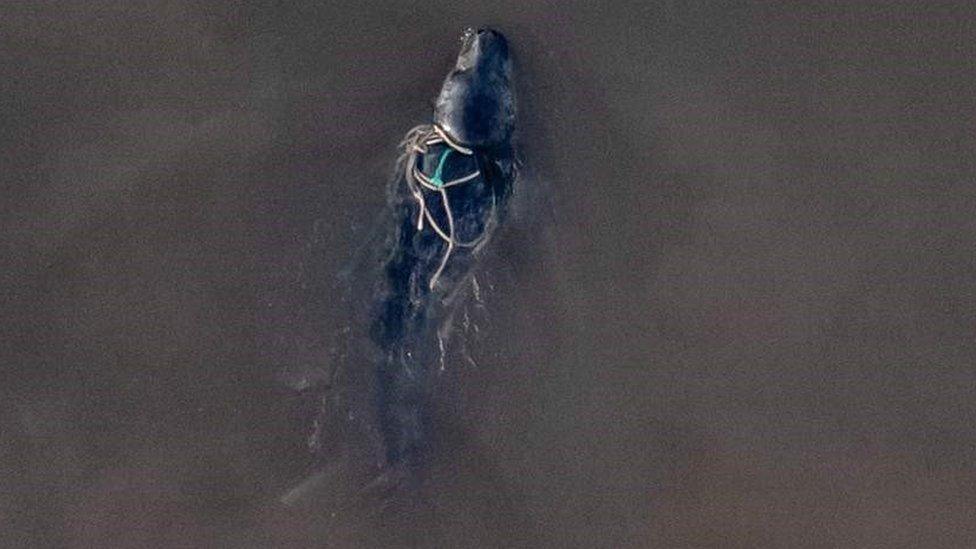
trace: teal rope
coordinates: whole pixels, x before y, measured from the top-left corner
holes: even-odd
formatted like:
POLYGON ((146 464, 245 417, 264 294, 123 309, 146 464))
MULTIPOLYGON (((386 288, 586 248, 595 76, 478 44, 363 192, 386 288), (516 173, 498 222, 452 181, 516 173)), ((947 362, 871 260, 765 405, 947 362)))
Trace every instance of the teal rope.
POLYGON ((431 183, 436 187, 440 188, 445 183, 442 179, 442 173, 447 157, 454 151, 449 147, 440 155, 439 163, 434 173, 430 178, 431 183))

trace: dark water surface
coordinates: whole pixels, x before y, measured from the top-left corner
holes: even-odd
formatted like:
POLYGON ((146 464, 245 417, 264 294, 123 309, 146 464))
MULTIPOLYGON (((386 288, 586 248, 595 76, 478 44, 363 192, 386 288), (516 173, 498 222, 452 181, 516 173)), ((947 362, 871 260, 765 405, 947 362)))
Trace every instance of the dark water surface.
POLYGON ((637 2, 600 5, 589 2, 265 3, 103 2, 7 4, 0 11, 0 258, 0 545, 5 547, 226 546, 968 547, 976 545, 976 145, 974 13, 948 4, 910 4, 637 2), (378 210, 399 137, 426 117, 465 26, 488 23, 508 34, 517 57, 526 192, 512 226, 503 230, 487 263, 484 333, 471 350, 477 367, 458 360, 447 367, 443 450, 417 503, 385 512, 359 500, 340 484, 304 505, 284 508, 277 499, 309 471, 301 406, 278 381, 288 367, 321 364, 343 316, 330 284, 378 210))

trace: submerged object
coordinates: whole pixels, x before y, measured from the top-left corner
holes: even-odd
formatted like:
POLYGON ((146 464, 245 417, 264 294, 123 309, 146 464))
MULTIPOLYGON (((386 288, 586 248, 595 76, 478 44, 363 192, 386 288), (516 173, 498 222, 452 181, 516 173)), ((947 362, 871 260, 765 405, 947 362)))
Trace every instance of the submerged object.
MULTIPOLYGON (((432 441, 432 380, 444 366, 445 344, 456 311, 470 294, 480 301, 476 275, 478 260, 496 230, 503 224, 518 174, 514 139, 516 117, 509 46, 504 36, 490 29, 465 31, 458 60, 443 82, 430 122, 410 129, 402 142, 387 194, 388 202, 375 239, 364 250, 369 258, 345 273, 350 288, 345 298, 350 309, 367 308, 341 329, 338 355, 333 357, 310 445, 323 456, 343 447, 359 455, 349 456, 354 463, 373 462, 385 470, 381 476, 393 471, 410 475, 423 465, 432 441), (344 439, 363 436, 371 444, 366 456, 344 439)), ((282 499, 290 502, 325 477, 318 473, 282 499)), ((299 389, 309 392, 304 381, 299 389)))

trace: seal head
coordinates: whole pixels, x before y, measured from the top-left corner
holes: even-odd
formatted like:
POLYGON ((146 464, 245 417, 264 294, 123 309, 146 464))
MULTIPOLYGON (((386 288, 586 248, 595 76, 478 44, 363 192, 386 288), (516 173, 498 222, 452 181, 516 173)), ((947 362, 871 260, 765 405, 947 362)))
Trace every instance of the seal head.
POLYGON ((434 123, 456 143, 469 148, 490 148, 504 143, 509 140, 514 129, 515 109, 511 83, 511 65, 507 40, 499 32, 486 28, 475 31, 466 31, 455 67, 447 76, 435 104, 434 123))

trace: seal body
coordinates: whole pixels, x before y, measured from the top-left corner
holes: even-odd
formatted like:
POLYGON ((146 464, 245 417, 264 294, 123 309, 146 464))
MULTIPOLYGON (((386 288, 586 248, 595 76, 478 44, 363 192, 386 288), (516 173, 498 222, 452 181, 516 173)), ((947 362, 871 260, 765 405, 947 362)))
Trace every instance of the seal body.
POLYGON ((443 343, 439 340, 460 292, 468 286, 478 256, 503 218, 516 176, 513 142, 515 115, 508 44, 503 36, 494 30, 467 31, 455 68, 449 73, 438 98, 431 125, 415 128, 407 137, 390 194, 392 226, 387 237, 379 273, 381 281, 369 336, 376 349, 375 384, 376 417, 388 466, 419 466, 428 446, 430 427, 430 379, 443 343))

